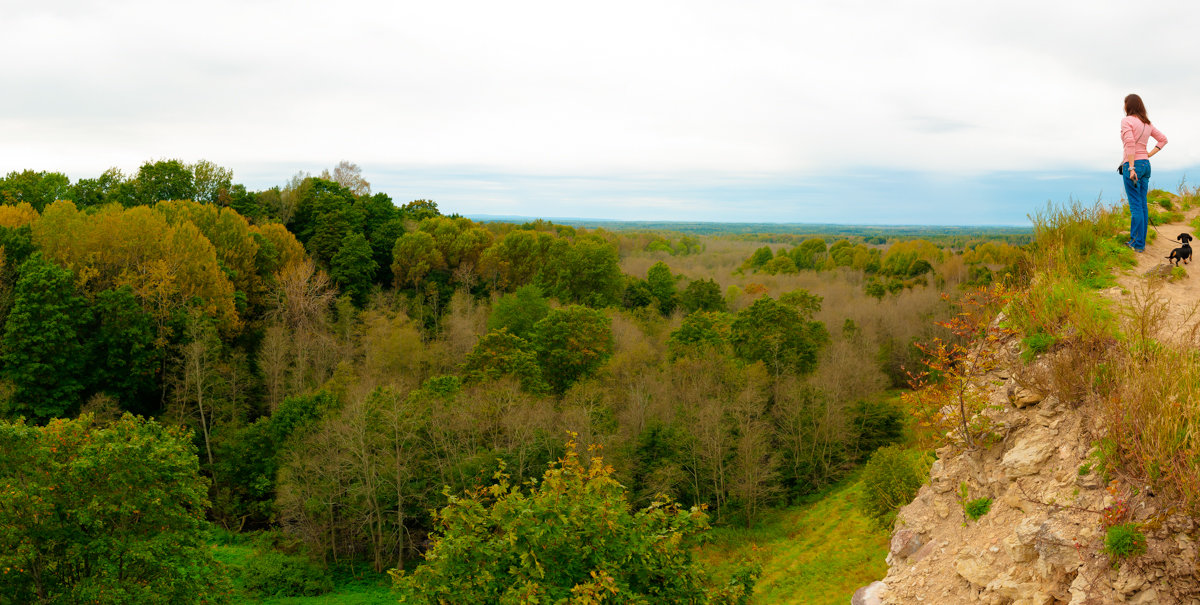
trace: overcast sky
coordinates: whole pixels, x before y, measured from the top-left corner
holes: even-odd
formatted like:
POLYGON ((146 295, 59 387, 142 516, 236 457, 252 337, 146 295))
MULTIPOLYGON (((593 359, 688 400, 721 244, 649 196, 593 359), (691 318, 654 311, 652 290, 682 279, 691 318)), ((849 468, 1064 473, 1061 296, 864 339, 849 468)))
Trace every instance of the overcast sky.
POLYGON ((148 158, 207 159, 234 170, 235 180, 255 189, 281 184, 301 169, 315 173, 344 159, 358 163, 374 188, 401 202, 424 197, 462 214, 679 220, 941 224, 1018 224, 1048 201, 1120 199, 1118 127, 1124 94, 1138 92, 1171 145, 1154 160, 1153 186, 1175 190, 1184 174, 1200 182, 1200 150, 1192 141, 1200 126, 1200 18, 1195 2, 946 2, 846 1, 529 2, 217 0, 208 2, 0 0, 0 173, 30 168, 92 178, 112 165, 131 173, 148 158))

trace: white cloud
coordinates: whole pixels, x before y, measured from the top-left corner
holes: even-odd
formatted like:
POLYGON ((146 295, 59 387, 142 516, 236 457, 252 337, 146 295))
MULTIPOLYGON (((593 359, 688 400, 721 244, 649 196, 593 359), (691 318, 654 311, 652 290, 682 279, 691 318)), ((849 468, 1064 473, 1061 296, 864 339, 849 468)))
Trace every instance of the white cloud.
MULTIPOLYGON (((1010 170, 1073 169, 1114 163, 1120 152, 1116 131, 1123 94, 1141 91, 1156 122, 1178 142, 1200 126, 1195 109, 1200 91, 1189 65, 1200 53, 1190 3, 1044 2, 633 2, 290 2, 271 0, 194 3, 118 1, 15 3, 1 24, 0 169, 58 169, 89 177, 114 164, 130 169, 153 157, 207 158, 247 173, 265 164, 330 165, 345 157, 371 169, 460 167, 525 174, 610 175, 695 174, 816 176, 860 167, 957 174, 1010 170)), ((1157 159, 1166 168, 1200 165, 1200 153, 1178 143, 1157 159)))

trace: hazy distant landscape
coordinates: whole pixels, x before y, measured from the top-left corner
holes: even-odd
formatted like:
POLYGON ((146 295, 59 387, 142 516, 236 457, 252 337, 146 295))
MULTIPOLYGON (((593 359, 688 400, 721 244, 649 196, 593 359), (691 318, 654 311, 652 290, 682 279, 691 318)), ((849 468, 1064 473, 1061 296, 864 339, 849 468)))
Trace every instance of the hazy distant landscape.
POLYGON ((936 237, 940 236, 985 237, 990 235, 1010 237, 1032 236, 1032 227, 1021 227, 986 225, 974 226, 904 225, 849 225, 802 223, 651 221, 634 221, 614 219, 594 219, 563 217, 539 217, 484 215, 466 215, 471 219, 483 222, 525 223, 541 219, 550 222, 584 228, 603 228, 616 231, 663 231, 704 235, 745 234, 767 236, 772 234, 870 237, 881 236, 904 237, 936 237))

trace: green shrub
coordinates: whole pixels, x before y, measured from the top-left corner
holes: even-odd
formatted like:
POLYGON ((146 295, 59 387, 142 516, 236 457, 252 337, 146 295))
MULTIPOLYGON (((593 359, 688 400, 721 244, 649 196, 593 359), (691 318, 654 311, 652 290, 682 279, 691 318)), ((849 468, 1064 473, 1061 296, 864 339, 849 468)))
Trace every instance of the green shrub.
POLYGON ((270 550, 256 552, 248 558, 240 573, 244 589, 266 597, 318 596, 332 590, 332 581, 327 571, 305 558, 270 550))
POLYGON ((1187 277, 1187 272, 1185 268, 1181 266, 1174 266, 1171 270, 1169 281, 1173 282, 1187 277))
POLYGON ((1163 212, 1159 212, 1151 208, 1148 213, 1149 215, 1150 223, 1155 226, 1182 221, 1183 217, 1182 213, 1170 211, 1163 212))
POLYGON ((665 499, 656 499, 648 508, 637 510, 629 504, 625 489, 599 457, 585 463, 579 460, 574 441, 569 441, 564 457, 544 473, 541 481, 514 486, 503 471, 496 472, 494 484, 455 498, 435 514, 436 532, 423 564, 410 571, 391 571, 401 602, 413 605, 437 605, 445 603, 598 603, 611 593, 615 602, 721 604, 746 603, 758 574, 753 569, 737 574, 723 586, 715 586, 706 567, 694 559, 692 535, 699 539, 709 528, 706 514, 697 507, 687 510, 665 499))
POLYGON ((1105 538, 1103 550, 1108 555, 1113 566, 1117 567, 1121 560, 1140 555, 1145 553, 1147 548, 1145 535, 1141 532, 1137 523, 1124 523, 1110 527, 1105 538))
POLYGON ((1049 350, 1057 340, 1056 336, 1042 332, 1034 332, 1022 339, 1022 343, 1023 347, 1021 355, 1022 360, 1026 363, 1031 362, 1036 356, 1049 350))
POLYGON ((992 498, 988 497, 982 497, 966 502, 964 506, 964 513, 971 521, 976 521, 989 512, 993 502, 992 498))
POLYGON ((912 453, 897 446, 888 446, 877 450, 870 458, 865 466, 862 477, 864 493, 861 503, 864 512, 879 525, 885 527, 891 524, 899 508, 910 502, 924 481, 922 469, 914 462, 912 453))

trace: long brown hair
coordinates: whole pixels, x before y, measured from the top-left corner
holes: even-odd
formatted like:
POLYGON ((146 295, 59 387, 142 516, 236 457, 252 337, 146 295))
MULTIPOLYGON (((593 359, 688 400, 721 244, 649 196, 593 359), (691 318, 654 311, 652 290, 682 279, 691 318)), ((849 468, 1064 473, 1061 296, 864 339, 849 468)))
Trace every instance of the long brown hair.
POLYGON ((1143 101, 1138 94, 1128 94, 1124 100, 1124 107, 1126 116, 1136 116, 1145 124, 1150 124, 1143 101))

